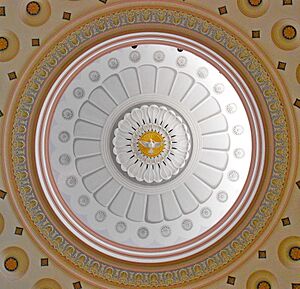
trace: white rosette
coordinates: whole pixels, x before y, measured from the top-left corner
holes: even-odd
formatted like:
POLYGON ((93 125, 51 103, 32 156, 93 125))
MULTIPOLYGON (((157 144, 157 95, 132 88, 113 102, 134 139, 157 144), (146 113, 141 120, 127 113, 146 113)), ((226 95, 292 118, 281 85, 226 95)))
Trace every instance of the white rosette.
POLYGON ((145 105, 140 108, 135 108, 129 113, 125 114, 124 119, 120 121, 114 133, 113 146, 113 151, 116 156, 116 161, 121 165, 121 169, 126 172, 131 177, 139 181, 144 181, 148 183, 159 182, 170 179, 173 176, 178 174, 180 170, 184 167, 189 157, 189 152, 191 148, 191 139, 188 130, 181 117, 177 116, 175 112, 162 106, 152 105, 145 105), (160 135, 164 141, 163 149, 156 157, 150 157, 142 153, 139 149, 139 140, 141 136, 149 131, 153 131, 160 135))

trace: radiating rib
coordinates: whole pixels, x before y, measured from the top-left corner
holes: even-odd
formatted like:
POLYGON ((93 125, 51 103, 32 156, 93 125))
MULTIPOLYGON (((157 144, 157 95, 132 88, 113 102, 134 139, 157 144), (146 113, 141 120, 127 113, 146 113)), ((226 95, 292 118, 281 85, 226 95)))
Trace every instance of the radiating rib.
POLYGON ((169 220, 174 220, 180 217, 182 214, 180 207, 175 196, 174 197, 174 193, 170 191, 161 195, 162 204, 164 215, 165 220, 171 221, 169 220))
POLYGON ((90 121, 90 122, 98 124, 102 126, 104 125, 108 116, 108 115, 95 106, 95 105, 88 101, 86 101, 82 106, 79 112, 79 117, 84 120, 90 121))
POLYGON ((223 132, 228 130, 228 126, 227 121, 223 114, 219 114, 199 123, 202 135, 212 134, 217 133, 223 132))
POLYGON ((109 207, 110 211, 115 214, 119 216, 124 217, 125 216, 131 202, 131 197, 132 199, 133 192, 123 187, 122 188, 120 191, 113 200, 109 207))
POLYGON ((143 65, 138 68, 138 71, 139 77, 141 92, 143 94, 152 94, 155 92, 155 88, 156 78, 157 69, 155 66, 151 65, 143 65))
POLYGON ((183 213, 186 214, 190 213, 195 210, 198 206, 199 205, 193 194, 189 191, 185 185, 181 184, 174 190, 174 194, 183 213))
POLYGON ((107 206, 112 202, 117 193, 121 190, 122 186, 111 177, 107 182, 103 183, 103 186, 97 189, 97 190, 94 194, 95 199, 102 205, 106 207, 107 206))
POLYGON ((130 97, 141 94, 141 90, 138 77, 137 70, 137 69, 133 67, 131 68, 127 68, 120 72, 121 79, 130 97))
POLYGON ((218 103, 213 97, 209 98, 199 105, 192 113, 197 122, 201 122, 209 118, 214 116, 219 113, 220 113, 221 109, 218 103))
POLYGON ((198 83, 196 83, 185 96, 181 101, 190 111, 192 111, 199 107, 207 97, 209 97, 210 93, 209 92, 202 84, 198 83))
POLYGON ((104 162, 102 157, 99 153, 98 155, 89 156, 84 158, 80 158, 75 161, 77 169, 80 175, 84 175, 84 176, 91 173, 92 172, 97 170, 104 166, 104 162))
POLYGON ((129 98, 129 97, 121 81, 120 77, 116 74, 114 74, 106 79, 102 84, 107 93, 111 96, 118 105, 124 101, 129 98))
POLYGON ((93 192, 94 192, 105 182, 109 179, 111 178, 111 176, 109 172, 106 168, 106 166, 87 176, 82 179, 84 184, 88 190, 88 191, 93 192))
POLYGON ((107 93, 103 87, 98 87, 92 91, 89 97, 89 100, 99 108, 100 108, 108 114, 110 114, 117 105, 113 98, 107 93))
POLYGON ((168 67, 161 67, 162 68, 159 68, 157 74, 158 72, 157 80, 156 93, 160 95, 169 95, 171 91, 177 73, 176 70, 173 69, 168 67))
POLYGON ((182 99, 188 94, 194 83, 195 82, 193 78, 187 74, 181 72, 179 73, 178 73, 173 85, 170 95, 173 98, 177 100, 181 100, 182 99))
POLYGON ((215 150, 221 150, 225 151, 229 150, 230 146, 230 138, 228 134, 217 134, 219 135, 213 134, 215 135, 211 135, 203 136, 202 139, 202 146, 204 149, 215 150))
POLYGON ((199 203, 203 203, 209 199, 213 191, 200 180, 193 175, 189 177, 184 184, 186 187, 190 192, 198 201, 199 203))
POLYGON ((209 150, 202 150, 201 153, 200 162, 211 166, 217 169, 223 170, 227 167, 228 159, 228 155, 226 152, 209 150))
POLYGON ((147 201, 147 197, 145 194, 135 193, 133 197, 133 199, 128 210, 127 217, 129 219, 133 221, 140 222, 144 221, 145 217, 146 205, 147 201))
POLYGON ((94 140, 79 139, 75 139, 74 144, 74 153, 76 157, 87 156, 94 154, 100 153, 100 141, 94 140))
POLYGON ((221 171, 214 168, 210 166, 200 163, 199 162, 196 166, 195 171, 193 175, 198 178, 208 186, 213 189, 215 189, 220 183, 222 179, 223 175, 223 174, 221 171))
POLYGON ((101 152, 96 152, 98 153, 90 154, 87 156, 76 156, 76 160, 77 160, 89 157, 101 155, 101 152))
POLYGON ((78 138, 82 138, 95 139, 100 140, 101 138, 102 131, 102 127, 90 123, 79 119, 79 120, 76 121, 74 128, 74 136, 78 138))
POLYGON ((163 215, 162 206, 161 202, 160 195, 148 195, 147 204, 146 217, 146 221, 147 221, 151 223, 157 223, 163 221, 163 215))

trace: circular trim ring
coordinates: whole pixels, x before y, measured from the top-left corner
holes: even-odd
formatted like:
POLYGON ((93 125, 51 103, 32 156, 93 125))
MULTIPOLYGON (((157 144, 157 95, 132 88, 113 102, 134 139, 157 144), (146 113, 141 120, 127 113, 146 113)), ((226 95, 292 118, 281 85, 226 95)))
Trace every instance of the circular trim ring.
MULTIPOLYGON (((263 129, 257 109, 254 103, 251 103, 251 95, 241 78, 239 83, 237 83, 239 77, 226 61, 225 61, 208 49, 201 45, 180 37, 165 34, 145 33, 143 35, 135 34, 119 37, 108 42, 100 45, 101 49, 96 47, 89 51, 88 56, 78 58, 68 69, 71 71, 71 77, 67 71, 63 73, 57 86, 52 86, 49 96, 44 105, 41 114, 44 118, 37 124, 37 132, 39 135, 36 139, 36 146, 38 150, 36 154, 39 174, 42 180, 42 185, 48 200, 58 216, 72 232, 84 239, 86 243, 93 247, 100 248, 109 254, 118 257, 118 252, 113 246, 117 247, 128 260, 138 262, 149 262, 152 253, 153 259, 158 262, 163 262, 178 258, 178 254, 182 254, 182 258, 197 252, 200 246, 205 249, 211 244, 215 238, 219 239, 231 230, 248 208, 255 195, 263 168, 261 164, 265 160, 259 156, 264 154, 259 148, 264 147, 263 129), (51 172, 44 170, 50 167, 48 148, 48 140, 45 144, 39 140, 48 139, 49 131, 53 115, 53 111, 63 93, 68 85, 79 72, 72 67, 78 69, 76 64, 82 62, 84 67, 103 54, 107 53, 106 50, 110 51, 111 43, 118 43, 117 48, 134 43, 140 44, 151 42, 171 45, 176 47, 180 44, 182 48, 198 55, 214 65, 217 65, 213 61, 215 57, 220 63, 217 68, 228 77, 229 80, 239 93, 240 97, 246 108, 253 132, 252 138, 255 143, 252 154, 252 161, 248 177, 241 194, 227 214, 214 226, 202 235, 180 244, 159 249, 140 249, 118 244, 98 235, 97 233, 89 228, 71 211, 58 190, 51 172), (44 161, 42 156, 46 156, 44 161)), ((104 130, 103 135, 104 139, 108 138, 104 130)), ((107 122, 113 124, 113 121, 108 120, 107 122)), ((146 98, 151 102, 151 97, 146 98)), ((105 150, 109 150, 108 146, 105 150)), ((113 119, 113 112, 111 116, 113 119)), ((112 130, 107 129, 108 132, 112 130)))
MULTIPOLYGON (((271 82, 273 81, 270 76, 265 70, 260 61, 256 59, 257 61, 256 69, 251 68, 251 63, 250 67, 246 66, 247 70, 254 76, 252 76, 257 84, 262 90, 266 98, 267 102, 270 107, 273 117, 276 121, 276 128, 280 127, 282 129, 287 133, 279 135, 277 128, 276 131, 276 135, 280 141, 281 147, 286 158, 284 163, 282 165, 282 169, 278 168, 276 170, 281 172, 281 178, 276 181, 272 184, 279 188, 278 192, 272 191, 267 193, 268 200, 277 208, 278 206, 278 202, 280 199, 284 202, 281 202, 279 211, 283 211, 282 210, 286 204, 288 198, 291 191, 291 187, 294 181, 295 176, 294 173, 291 174, 285 186, 283 184, 286 180, 287 171, 295 172, 294 167, 295 169, 298 152, 297 147, 295 144, 295 139, 289 139, 290 136, 289 131, 291 130, 295 137, 297 135, 295 127, 291 121, 295 119, 290 108, 288 102, 284 97, 280 98, 278 92, 279 91, 285 95, 286 95, 286 91, 279 79, 277 73, 273 72, 272 66, 270 64, 266 59, 266 57, 260 53, 261 52, 254 47, 256 51, 262 58, 266 60, 266 66, 271 70, 272 75, 277 81, 278 86, 271 82), (259 68, 263 71, 262 75, 257 75, 255 72, 259 68), (269 100, 274 100, 274 96, 278 101, 272 104, 269 100), (283 197, 282 193, 285 188, 287 192, 283 197), (289 165, 290 169, 284 168, 289 165), (267 83, 271 86, 266 87, 267 83), (288 156, 284 153, 290 153, 288 156), (276 107, 279 105, 279 108, 276 107)), ((244 63, 245 61, 249 61, 249 58, 254 59, 253 57, 257 55, 251 53, 250 55, 246 53, 241 59, 236 53, 236 48, 240 47, 244 48, 243 52, 250 51, 239 41, 235 40, 231 34, 229 34, 219 27, 217 27, 210 21, 204 19, 209 15, 209 17, 214 21, 219 22, 214 15, 211 14, 207 11, 205 11, 205 17, 197 18, 197 21, 202 18, 202 23, 205 23, 206 28, 205 29, 206 32, 200 31, 205 38, 209 40, 215 39, 213 40, 220 43, 220 35, 216 38, 212 35, 208 35, 207 31, 211 31, 211 29, 216 29, 222 35, 226 34, 229 38, 229 48, 223 42, 222 46, 227 47, 229 54, 239 59, 244 63)), ((113 281, 114 285, 123 284, 122 288, 128 284, 128 279, 123 279, 119 280, 118 276, 113 278, 112 277, 113 268, 109 267, 104 271, 100 275, 103 279, 113 281)), ((210 266, 209 270, 206 269, 204 270, 198 267, 190 267, 191 269, 196 270, 194 276, 193 274, 192 280, 199 280, 200 277, 207 276, 210 272, 214 272, 221 266, 216 263, 212 263, 215 265, 210 266)), ((186 272, 180 278, 178 269, 174 271, 174 274, 177 274, 178 278, 175 282, 174 280, 171 282, 166 279, 165 283, 159 283, 163 286, 167 286, 172 285, 174 289, 178 285, 190 279, 185 277, 187 273, 186 269, 181 268, 179 272, 186 272)), ((259 219, 252 220, 252 225, 254 221, 256 225, 260 224, 258 228, 258 233, 256 230, 256 236, 261 235, 261 228, 269 222, 271 213, 270 209, 265 210, 266 208, 261 211, 262 216, 266 216, 267 220, 263 221, 259 219), (262 226, 260 225, 265 224, 262 226)), ((172 8, 172 10, 168 9, 168 13, 178 13, 178 10, 189 10, 189 14, 194 20, 196 14, 198 16, 202 14, 195 11, 194 7, 187 5, 179 5, 178 3, 177 9, 172 8)), ((10 177, 12 172, 7 163, 3 163, 5 169, 6 175, 6 185, 10 188, 12 192, 15 190, 14 185, 9 182, 9 175, 10 177)), ((30 201, 31 192, 31 188, 27 186, 22 187, 21 194, 25 202, 26 200, 30 201)), ((4 136, 10 135, 11 128, 11 121, 9 117, 7 117, 3 132, 4 136)), ((4 154, 9 160, 10 153, 9 146, 10 142, 10 138, 5 138, 6 144, 5 146, 2 146, 4 150, 4 154)), ((242 245, 244 243, 239 243, 241 244, 233 250, 239 255, 241 251, 245 250, 245 247, 248 247, 249 243, 242 245)), ((33 89, 33 93, 35 94, 39 84, 31 81, 37 78, 33 75, 33 77, 29 83, 33 89)), ((138 282, 133 284, 142 284, 145 286, 149 286, 146 284, 152 284, 149 279, 143 279, 143 283, 140 278, 138 282)), ((25 111, 19 110, 19 115, 24 124, 27 118, 25 111)), ((133 17, 135 20, 136 14, 140 13, 140 10, 136 11, 129 10, 128 14, 132 19, 132 14, 133 12, 133 17)), ((179 24, 185 19, 186 14, 179 11, 179 24)), ((14 113, 15 106, 11 106, 6 110, 10 113, 6 114, 13 116, 15 112, 14 113)), ((24 185, 24 175, 20 175, 20 177, 17 182, 24 185)), ((277 215, 272 221, 271 228, 276 224, 279 218, 277 215)), ((69 258, 73 259, 69 261, 73 261, 80 266, 81 262, 75 259, 70 255, 69 258)), ((16 195, 12 195, 13 199, 15 200, 16 204, 21 204, 16 195)), ((118 8, 120 9, 125 7, 119 4, 114 4, 112 8, 118 8)), ((23 81, 19 87, 17 87, 16 91, 20 90, 27 81, 23 81)), ((154 13, 156 9, 147 9, 146 13, 154 13)), ((48 251, 47 246, 39 241, 39 243, 42 247, 48 251)), ((76 35, 73 34, 71 38, 76 39, 78 45, 79 40, 76 35)), ((164 8, 169 4, 167 3, 160 4, 160 8, 164 8)), ((86 280, 98 285, 99 288, 99 282, 98 284, 93 281, 89 278, 86 278, 86 280)), ((167 278, 171 273, 165 272, 164 276, 167 278)), ((25 224, 24 224, 29 230, 29 224, 24 220, 25 224)), ((222 26, 229 28, 229 27, 224 21, 222 26)), ((280 154, 279 151, 275 154, 282 157, 282 151, 280 154)), ((244 42, 245 40, 247 44, 251 42, 244 37, 244 42)), ((14 99, 20 95, 19 93, 15 93, 14 99)), ((158 13, 167 10, 162 10, 158 9, 156 12, 158 13)), ((263 234, 264 239, 269 232, 269 231, 263 234)), ((58 248, 63 255, 65 255, 62 250, 59 246, 58 248)), ((226 260, 226 264, 230 263, 229 262, 229 255, 226 260)), ((244 257, 239 259, 241 263, 245 258, 244 257)), ((39 209, 35 204, 32 208, 39 209)), ((107 12, 111 7, 109 7, 103 12, 107 12)), ((15 164, 18 165, 18 160, 19 159, 15 160, 15 164)), ((252 234, 251 240, 256 239, 252 234)), ((152 275, 157 277, 156 281, 159 279, 158 275, 152 275)), ((53 49, 52 53, 56 52, 56 48, 53 49)), ((27 79, 27 72, 26 74, 23 79, 27 79)), ((117 16, 125 12, 121 11, 117 16)), ((42 75, 42 79, 44 79, 46 75, 42 75)), ((50 242, 49 236, 45 236, 50 242)), ((248 253, 243 255, 247 256, 251 253, 248 253)), ((127 5, 134 5, 134 2, 127 5)), ((190 289, 192 285, 190 283, 189 287, 190 289)), ((115 18, 117 14, 113 14, 115 18)), ((161 20, 158 22, 162 23, 163 21, 161 20)), ((62 47, 58 46, 57 48, 59 49, 62 47)), ((38 71, 43 73, 46 71, 42 71, 38 71)), ((37 213, 37 210, 33 211, 33 212, 37 213)), ((36 223, 38 219, 34 219, 36 223)), ((37 228, 33 230, 37 232, 37 228)), ((237 241, 240 240, 241 241, 242 239, 236 239, 237 241)), ((222 274, 225 274, 226 269, 222 274)), ((120 274, 123 272, 127 274, 124 270, 120 274)), ((156 14, 157 18, 159 14, 156 14)), ((187 29, 193 29, 189 27, 187 29)), ((179 30, 178 33, 182 33, 179 30)), ((52 69, 51 66, 52 65, 48 66, 52 69)), ((28 69, 28 73, 29 71, 32 69, 28 69)), ((263 205, 267 205, 264 202, 263 205)), ((211 258, 210 261, 214 261, 211 258)), ((206 279, 206 283, 209 281, 206 279)), ((223 256, 222 254, 218 256, 223 256)), ((31 217, 34 218, 34 215, 31 217)), ((243 237, 240 235, 241 238, 243 237)), ((69 270, 75 269, 74 268, 69 270)), ((23 98, 24 101, 24 95, 23 98)))

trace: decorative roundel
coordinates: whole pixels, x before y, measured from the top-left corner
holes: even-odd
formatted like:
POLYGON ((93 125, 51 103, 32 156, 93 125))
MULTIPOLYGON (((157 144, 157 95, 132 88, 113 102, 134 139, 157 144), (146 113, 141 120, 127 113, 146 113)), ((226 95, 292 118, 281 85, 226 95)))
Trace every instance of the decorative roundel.
POLYGON ((161 228, 161 234, 165 237, 167 237, 171 235, 171 228, 169 226, 165 225, 161 228))
POLYGON ((41 7, 39 3, 35 1, 33 1, 29 2, 26 6, 26 10, 29 15, 38 15, 41 9, 41 7))
POLYGON ((193 224, 191 220, 187 219, 185 220, 183 220, 182 224, 182 228, 187 231, 191 230, 193 226, 193 224))
POLYGON ((297 236, 290 236, 282 241, 279 246, 278 249, 278 254, 279 258, 283 265, 287 267, 297 269, 298 271, 300 264, 300 238, 297 236))
POLYGON ((131 61, 134 62, 138 62, 140 60, 141 56, 139 52, 137 51, 133 51, 129 54, 131 55, 129 56, 131 61))
POLYGON ((294 39, 296 37, 297 33, 297 31, 295 27, 291 25, 286 25, 283 29, 282 31, 283 37, 289 40, 294 39))
POLYGON ((257 285, 257 289, 270 289, 272 288, 269 282, 265 281, 260 281, 257 285))
MULTIPOLYGON (((85 94, 84 90, 80 87, 78 87, 73 90, 73 94, 75 98, 83 98, 85 94)), ((89 77, 92 81, 96 81, 99 80, 100 76, 96 71, 91 71, 89 75, 89 77)))
POLYGON ((20 0, 19 11, 20 17, 25 24, 32 26, 38 26, 43 24, 48 20, 51 15, 51 6, 49 2, 49 0, 40 0, 36 1, 22 0, 21 2, 20 0))
MULTIPOLYGON (((89 75, 90 80, 93 81, 99 81, 100 77, 100 73, 97 71, 91 71, 89 75)), ((77 89, 77 97, 81 98, 82 96, 83 98, 84 92, 82 89, 78 88, 77 89)), ((74 93, 76 93, 75 90, 74 93)))
POLYGON ((300 36, 298 32, 300 31, 300 27, 299 23, 295 20, 293 19, 286 18, 278 21, 273 25, 271 34, 273 42, 280 48, 284 50, 290 50, 297 49, 300 45, 300 36))
POLYGON ((6 62, 12 59, 18 54, 19 48, 19 40, 16 34, 9 30, 0 30, 0 62, 6 62))
POLYGON ((289 251, 289 257, 292 259, 290 260, 296 261, 300 261, 300 247, 296 246, 294 247, 292 247, 289 251))
POLYGON ((187 128, 182 119, 173 112, 165 107, 158 107, 157 105, 145 106, 140 108, 136 108, 124 116, 124 119, 119 122, 118 127, 114 132, 115 136, 113 140, 114 147, 113 151, 116 156, 116 160, 120 164, 123 171, 127 172, 129 176, 135 178, 139 181, 144 181, 148 183, 159 182, 170 179, 173 175, 177 175, 180 169, 184 167, 189 155, 189 151, 191 147, 191 142, 190 135, 187 128))
POLYGON ((3 263, 2 264, 0 268, 1 275, 6 279, 13 281, 20 279, 26 274, 29 267, 29 258, 26 252, 22 249, 18 247, 6 247, 8 248, 4 248, 0 253, 0 256, 3 263))
POLYGON ((158 51, 155 52, 153 56, 154 60, 157 62, 161 62, 165 59, 165 55, 163 51, 158 50, 158 51))
POLYGON ((4 266, 6 270, 11 272, 15 271, 18 267, 18 262, 16 258, 12 257, 8 257, 4 262, 4 266))
POLYGON ((3 37, 0 37, 0 51, 3 51, 7 49, 9 45, 7 38, 3 37))
POLYGON ((257 6, 261 5, 262 1, 263 0, 248 0, 249 4, 252 6, 257 6))
POLYGON ((249 17, 250 17, 254 18, 259 17, 266 13, 270 6, 270 0, 237 0, 237 3, 238 7, 243 14, 249 17))
POLYGON ((228 199, 228 194, 226 192, 222 191, 218 193, 217 196, 218 201, 222 202, 226 202, 228 199))
POLYGON ((198 75, 200 78, 204 78, 203 79, 208 77, 209 72, 207 68, 205 67, 200 67, 198 70, 198 75))
POLYGON ((70 139, 70 134, 66 131, 62 131, 61 134, 60 132, 58 137, 61 142, 64 143, 68 142, 70 139))

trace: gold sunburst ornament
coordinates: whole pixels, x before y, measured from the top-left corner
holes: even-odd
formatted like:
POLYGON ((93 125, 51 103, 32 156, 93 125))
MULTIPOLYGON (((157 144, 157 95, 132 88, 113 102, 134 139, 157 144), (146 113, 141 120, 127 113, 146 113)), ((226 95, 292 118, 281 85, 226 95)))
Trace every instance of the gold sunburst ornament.
POLYGON ((0 51, 3 51, 7 49, 8 47, 8 40, 6 38, 2 37, 0 37, 0 51))
POLYGON ((11 272, 15 271, 18 267, 18 262, 16 258, 12 257, 9 257, 5 260, 4 265, 4 266, 6 270, 11 272))
POLYGON ((295 38, 297 34, 297 32, 295 28, 296 27, 290 26, 292 25, 288 25, 284 27, 282 31, 283 37, 287 39, 287 40, 291 40, 295 38))
POLYGON ((160 154, 164 149, 165 145, 164 141, 164 137, 162 135, 155 131, 148 131, 142 135, 138 142, 138 145, 141 152, 146 156, 152 158, 159 156, 160 154))
POLYGON ((41 9, 41 7, 39 3, 35 1, 32 1, 27 4, 26 9, 27 13, 32 16, 38 15, 41 9))
POLYGON ((259 6, 262 2, 262 0, 248 0, 249 4, 252 6, 259 6))
POLYGON ((259 282, 259 284, 257 285, 257 289, 271 289, 271 286, 269 282, 265 281, 263 281, 259 282))
POLYGON ((289 252, 289 254, 290 258, 294 261, 299 261, 300 259, 300 247, 292 247, 289 252))

